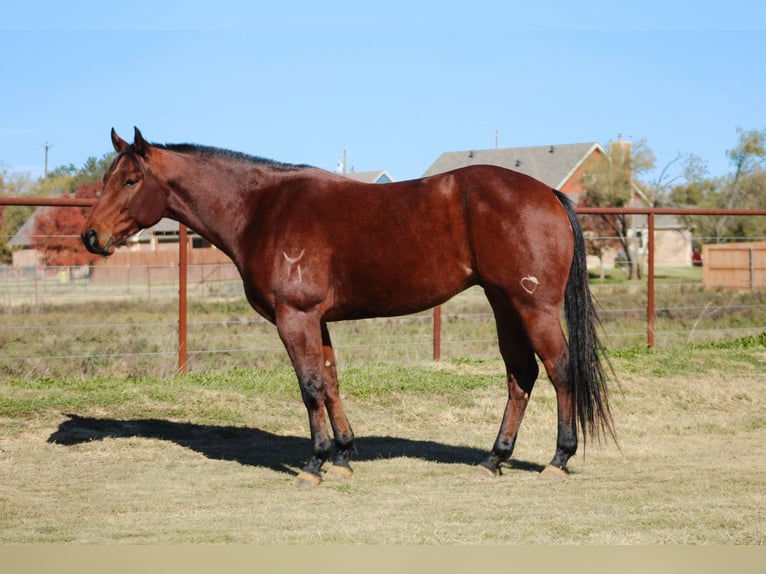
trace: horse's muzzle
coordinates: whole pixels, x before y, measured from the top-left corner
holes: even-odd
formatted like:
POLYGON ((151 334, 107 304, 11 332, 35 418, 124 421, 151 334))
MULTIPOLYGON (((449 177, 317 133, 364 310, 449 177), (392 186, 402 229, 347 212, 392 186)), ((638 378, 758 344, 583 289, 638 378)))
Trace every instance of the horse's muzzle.
POLYGON ((88 251, 94 254, 105 256, 109 254, 108 247, 99 245, 98 233, 93 228, 82 231, 81 239, 88 251))

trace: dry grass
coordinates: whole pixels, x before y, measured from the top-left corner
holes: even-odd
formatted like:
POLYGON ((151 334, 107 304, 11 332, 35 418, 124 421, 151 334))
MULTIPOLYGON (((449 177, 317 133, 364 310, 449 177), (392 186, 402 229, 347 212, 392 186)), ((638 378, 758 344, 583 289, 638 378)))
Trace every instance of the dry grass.
POLYGON ((766 349, 756 346, 627 353, 613 358, 623 389, 613 397, 622 451, 612 444, 586 446, 571 462, 572 478, 564 483, 539 480, 537 471, 553 456, 556 402, 547 381, 537 383, 513 460, 495 480, 474 475, 472 468, 494 439, 504 401, 501 363, 494 361, 424 364, 403 368, 383 365, 346 369, 342 374, 348 411, 360 441, 353 479, 309 489, 295 487, 292 479, 309 450, 305 415, 290 369, 240 370, 166 380, 113 378, 59 381, 19 379, 0 382, 0 543, 60 542, 91 543, 416 544, 763 544, 766 539, 766 467, 764 447, 766 349))

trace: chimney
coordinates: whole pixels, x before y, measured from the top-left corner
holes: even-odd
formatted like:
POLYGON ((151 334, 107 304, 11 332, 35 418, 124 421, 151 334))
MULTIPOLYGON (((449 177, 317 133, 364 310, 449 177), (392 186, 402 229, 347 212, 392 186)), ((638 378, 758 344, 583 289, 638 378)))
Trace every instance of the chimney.
POLYGON ((632 182, 632 145, 630 141, 624 141, 619 133, 618 141, 610 143, 610 156, 612 164, 613 173, 623 172, 620 179, 627 183, 632 182))
POLYGON ((618 134, 618 142, 610 142, 610 149, 612 160, 617 162, 618 164, 622 165, 630 161, 632 150, 632 146, 630 141, 626 141, 622 139, 622 134, 618 134))

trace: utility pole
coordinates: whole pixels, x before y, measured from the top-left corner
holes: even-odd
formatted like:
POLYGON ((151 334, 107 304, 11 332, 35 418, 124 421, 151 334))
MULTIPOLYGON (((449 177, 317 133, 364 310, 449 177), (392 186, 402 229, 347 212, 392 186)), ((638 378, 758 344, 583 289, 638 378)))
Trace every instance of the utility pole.
POLYGON ((50 144, 46 141, 44 145, 41 147, 44 147, 45 151, 45 161, 44 174, 44 178, 47 179, 48 175, 48 151, 51 146, 52 148, 52 144, 50 144))

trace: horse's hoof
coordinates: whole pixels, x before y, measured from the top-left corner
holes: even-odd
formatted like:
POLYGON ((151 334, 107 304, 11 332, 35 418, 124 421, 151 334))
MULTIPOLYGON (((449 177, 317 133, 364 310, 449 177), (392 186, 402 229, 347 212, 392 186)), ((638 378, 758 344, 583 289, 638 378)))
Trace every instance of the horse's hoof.
POLYGON ((325 480, 335 481, 349 479, 353 474, 353 470, 348 466, 344 466, 340 465, 332 464, 328 469, 324 476, 325 480))
POLYGON ((540 474, 540 478, 548 480, 565 480, 569 478, 569 472, 563 468, 560 468, 549 464, 545 468, 540 474))
POLYGON ((295 484, 299 486, 303 486, 310 487, 319 485, 322 481, 321 477, 312 473, 306 471, 302 471, 295 477, 295 484))
POLYGON ((482 464, 478 464, 472 467, 472 474, 479 478, 495 477, 501 474, 500 473, 499 468, 492 469, 482 464))

